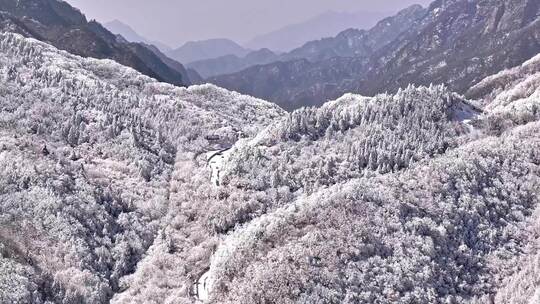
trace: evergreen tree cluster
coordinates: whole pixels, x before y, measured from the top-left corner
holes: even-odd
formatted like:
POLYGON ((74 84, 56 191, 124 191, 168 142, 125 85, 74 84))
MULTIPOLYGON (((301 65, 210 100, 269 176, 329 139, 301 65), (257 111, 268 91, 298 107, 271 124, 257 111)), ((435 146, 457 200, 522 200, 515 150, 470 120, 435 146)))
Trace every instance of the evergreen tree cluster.
POLYGON ((534 303, 540 299, 539 259, 540 197, 540 57, 486 79, 470 90, 477 92, 478 100, 468 100, 439 85, 404 88, 397 93, 366 97, 348 94, 319 108, 304 108, 288 114, 270 103, 209 85, 179 88, 156 81, 108 60, 82 59, 37 41, 12 34, 0 34, 0 303, 78 304, 83 303, 200 303, 195 290, 204 276, 210 303, 534 303), (223 152, 222 163, 213 167, 208 163, 207 154, 223 152), (217 172, 219 186, 211 181, 217 172))

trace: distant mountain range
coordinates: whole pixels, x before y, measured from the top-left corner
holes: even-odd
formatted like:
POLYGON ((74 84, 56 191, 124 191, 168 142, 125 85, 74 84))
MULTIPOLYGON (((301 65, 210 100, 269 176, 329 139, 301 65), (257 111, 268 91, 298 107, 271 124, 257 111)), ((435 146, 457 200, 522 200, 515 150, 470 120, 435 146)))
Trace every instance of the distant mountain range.
POLYGON ((269 100, 276 102, 284 108, 290 110, 309 105, 319 105, 333 96, 334 83, 347 79, 352 80, 359 67, 365 64, 364 60, 380 48, 396 38, 409 29, 418 25, 418 20, 424 16, 427 10, 419 5, 414 5, 400 12, 394 16, 386 18, 369 30, 348 29, 340 33, 335 37, 308 42, 301 47, 281 55, 278 61, 271 64, 254 66, 237 73, 209 78, 208 81, 222 86, 256 95, 264 96, 269 100), (342 63, 348 60, 353 62, 342 63))
POLYGON ((426 9, 419 5, 413 5, 399 12, 395 15, 381 20, 373 27, 367 30, 352 28, 343 31, 334 37, 325 38, 308 42, 304 45, 281 56, 281 61, 286 61, 298 59, 306 59, 312 62, 322 61, 336 57, 349 57, 366 56, 372 54, 397 38, 405 31, 416 26, 419 19, 425 15, 426 9))
POLYGON ((275 31, 256 37, 245 44, 246 48, 257 49, 267 48, 274 51, 287 52, 304 44, 309 41, 334 36, 343 30, 351 28, 364 29, 369 28, 385 17, 389 15, 388 13, 374 12, 358 12, 354 13, 329 11, 303 22, 284 27, 275 31))
POLYGON ((251 52, 243 57, 240 57, 236 55, 227 55, 215 58, 197 61, 186 64, 186 66, 198 72, 204 78, 233 73, 240 71, 251 66, 270 63, 280 60, 280 56, 268 49, 262 49, 260 50, 251 52))
POLYGON ((242 58, 235 56, 223 56, 219 58, 199 61, 188 64, 188 66, 198 71, 204 77, 211 77, 238 72, 245 68, 280 61, 284 62, 299 59, 306 59, 310 61, 319 61, 336 57, 348 57, 369 55, 374 51, 398 37, 398 35, 410 27, 425 11, 421 6, 415 5, 393 17, 384 19, 384 21, 380 22, 370 31, 352 28, 346 30, 340 33, 335 37, 324 38, 308 42, 302 46, 291 51, 280 55, 271 52, 267 49, 253 52, 242 58))
POLYGON ((137 42, 154 45, 159 48, 160 52, 166 53, 172 51, 171 47, 161 42, 153 40, 150 40, 144 37, 139 34, 128 25, 118 20, 115 20, 102 24, 110 31, 115 34, 121 35, 125 39, 130 42, 137 42))
MULTIPOLYGON (((234 73, 256 65, 267 64, 278 61, 286 61, 303 58, 310 60, 320 60, 338 56, 352 56, 364 51, 355 43, 363 43, 363 39, 356 37, 365 33, 361 28, 369 27, 382 18, 383 13, 368 13, 364 12, 352 13, 327 12, 303 23, 283 28, 267 36, 277 41, 286 40, 286 42, 299 47, 290 52, 279 55, 271 49, 284 49, 280 47, 262 48, 254 47, 254 51, 244 48, 234 41, 227 39, 214 39, 198 41, 191 41, 174 50, 163 44, 155 41, 151 41, 138 33, 128 25, 118 20, 114 20, 105 24, 106 28, 130 42, 136 42, 154 45, 167 56, 191 68, 203 78, 197 77, 200 83, 205 78, 234 73), (331 37, 343 30, 351 28, 335 37, 331 37), (304 44, 307 40, 315 40, 304 44)), ((390 29, 386 34, 395 39, 395 33, 399 33, 404 24, 395 21, 395 28, 390 29)), ((379 43, 389 42, 383 39, 378 39, 379 43)))
POLYGON ((540 51, 540 3, 536 0, 515 0, 511 6, 499 1, 491 0, 481 2, 461 0, 441 1, 433 2, 427 10, 415 5, 402 11, 395 16, 385 19, 368 31, 346 31, 331 39, 308 43, 304 47, 285 54, 292 60, 251 67, 237 73, 210 78, 208 81, 226 88, 272 101, 290 110, 304 106, 318 106, 347 92, 354 92, 367 95, 396 90, 411 83, 425 85, 432 83, 444 83, 457 92, 464 93, 469 86, 502 69, 520 64, 540 51))
POLYGON ((202 60, 215 58, 227 55, 234 55, 240 57, 247 55, 250 51, 250 50, 244 48, 232 40, 226 39, 208 39, 210 40, 192 41, 186 43, 182 46, 167 53, 168 56, 182 63, 189 63, 202 60))
POLYGON ((31 37, 52 44, 57 47, 77 55, 102 59, 112 59, 124 65, 130 66, 142 73, 162 81, 177 85, 187 85, 191 84, 188 73, 180 63, 166 63, 148 47, 139 43, 131 43, 123 39, 120 39, 97 22, 93 21, 88 22, 86 18, 82 13, 65 2, 54 0, 0 0, 0 30, 19 33, 27 37, 31 37))

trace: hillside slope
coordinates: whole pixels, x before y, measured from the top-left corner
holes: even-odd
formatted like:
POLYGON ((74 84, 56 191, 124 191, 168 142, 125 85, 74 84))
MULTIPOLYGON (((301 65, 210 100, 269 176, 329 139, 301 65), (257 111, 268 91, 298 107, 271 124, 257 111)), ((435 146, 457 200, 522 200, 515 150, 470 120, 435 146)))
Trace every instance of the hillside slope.
MULTIPOLYGON (((536 110, 540 103, 537 86, 528 86, 528 77, 524 76, 496 94, 499 99, 513 91, 522 93, 501 111, 479 102, 477 106, 441 86, 405 88, 393 95, 385 94, 369 97, 348 94, 317 109, 296 110, 252 137, 240 140, 229 150, 220 169, 218 187, 210 188, 185 185, 186 173, 179 172, 172 183, 189 192, 177 191, 174 196, 189 201, 173 211, 163 237, 153 245, 136 272, 124 281, 126 289, 113 298, 114 303, 195 301, 203 283, 208 303, 252 303, 257 302, 296 303, 446 302, 470 303, 522 303, 518 299, 533 299, 534 291, 539 287, 535 269, 540 190, 540 112, 536 110), (516 111, 519 100, 529 100, 531 107, 516 111)), ((502 72, 525 75, 538 58, 532 58, 520 71, 502 72)))
POLYGON ((256 134, 261 128, 283 114, 282 110, 269 103, 212 86, 193 86, 188 89, 161 83, 110 60, 99 60, 78 57, 38 41, 13 34, 0 34, 0 163, 0 283, 0 303, 108 303, 113 295, 119 291, 121 278, 133 271, 161 230, 169 207, 181 203, 170 199, 175 190, 170 183, 179 162, 190 167, 190 176, 206 183, 208 170, 199 157, 208 151, 231 145, 240 137, 256 134))
POLYGON ((461 100, 446 99, 444 88, 409 88, 392 97, 380 96, 373 98, 348 95, 315 110, 296 110, 285 120, 268 128, 252 140, 240 142, 229 158, 224 184, 270 193, 278 191, 271 205, 263 205, 259 211, 249 204, 237 206, 238 210, 264 214, 235 229, 222 242, 213 256, 208 276, 210 297, 214 303, 249 303, 256 301, 351 303, 439 302, 474 303, 536 303, 540 282, 536 265, 538 258, 538 225, 540 221, 540 136, 540 91, 538 70, 540 57, 536 56, 519 67, 501 72, 480 82, 483 88, 494 88, 482 103, 482 111, 461 100), (414 155, 428 147, 436 148, 438 143, 444 143, 437 154, 425 154, 416 161, 414 155), (418 116, 451 113, 448 121, 418 116), (431 121, 439 122, 443 133, 418 136, 422 131, 437 132, 438 128, 431 121), (403 152, 413 156, 404 168, 399 161, 403 152), (283 196, 284 189, 298 189, 292 197, 283 196), (362 146, 363 134, 369 134, 367 144, 362 146), (373 105, 382 107, 368 114, 373 105), (415 109, 410 112, 398 112, 404 108, 415 109), (403 124, 408 118, 415 126, 403 124), (360 122, 355 133, 353 121, 360 122), (407 106, 407 100, 413 101, 414 107, 407 106), (271 176, 264 176, 265 172, 277 172, 271 176))
MULTIPOLYGON (((288 110, 314 105, 319 106, 328 100, 332 100, 348 92, 370 95, 385 92, 393 92, 412 83, 417 85, 446 84, 451 90, 461 93, 484 78, 503 69, 519 65, 540 51, 540 6, 536 0, 489 0, 483 1, 451 0, 445 1, 437 0, 431 4, 428 10, 410 27, 381 48, 366 56, 352 54, 348 56, 341 55, 317 62, 311 62, 304 59, 252 67, 237 73, 210 78, 209 81, 223 87, 275 102, 288 110)), ((360 50, 366 48, 360 43, 360 50)))
POLYGON ((0 0, 0 31, 5 32, 14 32, 52 44, 59 48, 81 56, 102 59, 113 59, 121 64, 129 66, 144 74, 162 81, 177 85, 187 85, 192 84, 184 68, 178 69, 165 63, 161 59, 142 44, 119 41, 117 37, 95 21, 88 22, 85 16, 79 11, 63 1, 55 0, 0 0))

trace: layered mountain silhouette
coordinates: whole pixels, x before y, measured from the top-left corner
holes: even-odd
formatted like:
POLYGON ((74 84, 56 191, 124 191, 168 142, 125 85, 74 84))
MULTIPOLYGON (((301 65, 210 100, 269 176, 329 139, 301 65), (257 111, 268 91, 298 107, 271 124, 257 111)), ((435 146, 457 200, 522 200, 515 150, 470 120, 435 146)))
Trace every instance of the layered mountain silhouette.
POLYGON ((280 56, 268 49, 263 49, 251 52, 243 57, 241 57, 232 54, 210 59, 196 61, 186 64, 186 66, 195 70, 202 76, 206 78, 221 75, 233 73, 237 72, 252 66, 271 63, 280 60, 280 56))
MULTIPOLYGON (((416 20, 426 12, 420 5, 415 5, 401 12, 397 15, 391 18, 384 19, 384 22, 380 22, 376 27, 369 31, 351 28, 340 33, 335 37, 325 38, 309 42, 300 47, 289 52, 278 55, 271 53, 268 49, 264 49, 253 52, 242 58, 235 56, 224 56, 220 58, 198 61, 187 65, 196 70, 204 77, 211 77, 238 72, 245 68, 257 65, 262 65, 279 61, 289 61, 297 59, 307 59, 311 61, 318 61, 339 56, 347 57, 371 54, 375 50, 393 40, 401 33, 405 30, 411 27, 416 20)), ((352 21, 346 24, 354 24, 352 21)), ((345 14, 347 16, 354 14, 345 14)))
POLYGON ((455 0, 445 1, 440 0, 433 3, 425 10, 417 6, 410 7, 394 16, 384 20, 368 31, 344 31, 333 39, 309 43, 302 49, 294 50, 288 54, 297 54, 301 59, 251 67, 237 73, 210 78, 210 82, 237 91, 270 100, 289 110, 305 106, 320 105, 326 101, 338 97, 347 92, 354 92, 367 95, 396 90, 411 83, 425 85, 432 83, 445 83, 453 90, 463 93, 467 87, 500 70, 520 64, 540 51, 540 36, 539 5, 537 0, 498 1, 494 0, 478 1, 455 0))
POLYGON ((46 42, 71 53, 86 57, 92 57, 100 59, 112 59, 124 65, 131 67, 144 74, 162 81, 177 85, 190 85, 190 81, 187 72, 182 65, 177 63, 173 65, 165 63, 151 50, 144 45, 137 43, 131 43, 118 37, 109 31, 96 21, 88 21, 82 13, 65 2, 53 0, 0 0, 0 30, 14 32, 46 42))
POLYGON ((274 51, 287 52, 293 49, 301 46, 307 42, 325 37, 331 37, 348 28, 357 28, 362 29, 369 28, 389 14, 378 12, 367 12, 363 11, 354 13, 344 12, 328 11, 310 19, 304 22, 284 27, 275 31, 258 36, 246 43, 246 47, 253 49, 267 48, 274 51))
POLYGON ((162 52, 166 53, 172 51, 171 47, 161 42, 153 40, 148 39, 138 33, 132 28, 127 24, 119 20, 114 20, 103 24, 108 30, 115 34, 120 35, 128 41, 131 42, 137 42, 154 45, 162 52))
POLYGON ((202 60, 215 58, 228 55, 233 55, 241 57, 247 55, 250 51, 244 48, 232 40, 226 39, 208 39, 210 40, 192 41, 186 43, 180 47, 167 53, 168 56, 182 63, 189 63, 202 60))

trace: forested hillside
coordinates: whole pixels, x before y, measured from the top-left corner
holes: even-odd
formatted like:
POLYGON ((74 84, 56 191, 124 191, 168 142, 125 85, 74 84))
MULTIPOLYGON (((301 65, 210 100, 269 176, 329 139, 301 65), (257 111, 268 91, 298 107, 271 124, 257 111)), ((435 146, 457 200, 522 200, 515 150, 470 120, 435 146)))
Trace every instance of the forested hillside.
POLYGON ((540 221, 538 217, 540 160, 539 123, 535 123, 507 132, 499 137, 489 137, 464 146, 435 159, 425 161, 409 170, 366 178, 357 179, 321 190, 258 218, 225 238, 214 256, 211 266, 211 292, 216 303, 261 303, 277 301, 281 303, 472 303, 493 303, 494 298, 500 303, 536 303, 511 301, 521 298, 531 300, 538 285, 526 278, 534 269, 535 250, 529 255, 527 247, 535 248, 537 234, 533 231, 540 221), (509 281, 509 285, 519 285, 520 291, 500 287, 500 282, 511 272, 517 272, 516 278, 520 283, 509 281))
POLYGON ((268 102, 209 85, 182 88, 161 83, 113 61, 81 58, 34 39, 0 33, 0 303, 354 303, 537 303, 540 293, 537 262, 540 216, 540 56, 481 80, 462 96, 444 85, 406 86, 392 93, 364 96, 349 93, 318 108, 301 108, 289 114, 268 102))
POLYGON ((112 296, 119 291, 121 278, 133 271, 160 232, 171 202, 171 194, 174 190, 170 182, 180 159, 193 175, 206 176, 208 171, 200 157, 204 152, 227 146, 242 136, 252 135, 281 114, 282 110, 266 102, 226 91, 210 85, 180 88, 158 82, 109 60, 102 61, 77 57, 40 42, 13 34, 0 34, 0 127, 0 254, 0 303, 107 303, 112 296), (210 141, 208 136, 220 136, 218 141, 210 141))
MULTIPOLYGON (((349 95, 315 110, 297 110, 280 123, 268 128, 254 139, 240 144, 229 158, 228 173, 224 178, 235 188, 241 187, 269 193, 296 193, 286 198, 279 197, 253 214, 263 214, 225 237, 213 257, 210 272, 212 300, 219 303, 245 303, 278 301, 282 303, 381 303, 412 302, 431 303, 446 302, 469 303, 537 303, 539 292, 537 262, 540 186, 539 89, 538 82, 539 60, 537 56, 522 65, 487 78, 470 92, 492 89, 483 99, 469 102, 447 92, 443 87, 421 88, 410 87, 393 96, 383 95, 372 98, 349 95), (413 157, 404 165, 400 161, 403 152, 413 157), (371 141, 361 149, 365 133, 371 141), (261 172, 275 172, 273 176, 260 176, 261 172), (470 103, 482 105, 482 111, 470 103), (326 157, 330 162, 318 163, 326 157)), ((237 209, 251 208, 247 203, 237 209)))
POLYGON ((163 60, 145 45, 140 43, 131 43, 123 39, 120 39, 95 20, 88 21, 83 13, 63 0, 0 0, 0 32, 14 32, 49 43, 59 48, 81 56, 103 59, 112 59, 124 65, 129 66, 146 75, 171 84, 183 86, 192 84, 186 70, 181 64, 170 59, 163 60))
MULTIPOLYGON (((523 303, 522 299, 532 299, 539 281, 524 279, 535 272, 540 174, 538 96, 539 89, 528 77, 538 65, 538 56, 521 66, 480 82, 487 85, 503 75, 515 75, 513 83, 493 91, 493 97, 470 102, 440 86, 402 89, 395 95, 368 97, 347 95, 320 108, 297 110, 252 138, 239 141, 228 153, 219 188, 190 188, 189 197, 199 203, 178 208, 162 240, 139 265, 138 271, 127 280, 128 290, 114 299, 121 303, 144 303, 156 298, 166 301, 182 298, 188 301, 186 289, 206 272, 210 303, 311 303, 320 301, 328 303, 393 303, 398 302, 523 303), (516 97, 502 110, 495 110, 493 101, 512 93, 516 97), (531 106, 515 111, 526 100, 531 106), (190 243, 195 250, 185 250, 190 243)), ((179 188, 185 179, 178 177, 179 188)))
POLYGON ((459 144, 461 136, 469 131, 468 121, 478 114, 474 108, 463 101, 456 95, 451 94, 444 86, 423 87, 417 88, 411 86, 393 95, 380 95, 373 97, 364 97, 350 94, 324 105, 320 108, 306 108, 295 111, 284 120, 261 133, 253 140, 237 144, 231 154, 231 161, 224 174, 224 182, 255 189, 263 189, 286 186, 293 191, 300 189, 316 189, 323 185, 328 185, 369 174, 368 172, 388 173, 406 168, 414 162, 443 153, 459 144))

